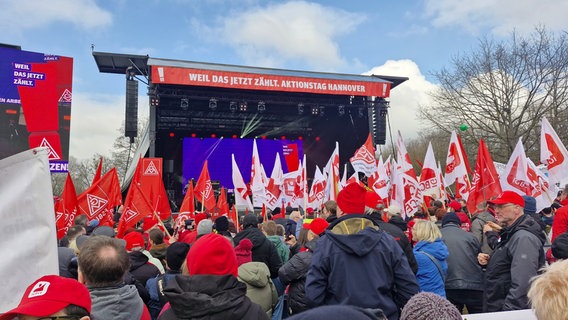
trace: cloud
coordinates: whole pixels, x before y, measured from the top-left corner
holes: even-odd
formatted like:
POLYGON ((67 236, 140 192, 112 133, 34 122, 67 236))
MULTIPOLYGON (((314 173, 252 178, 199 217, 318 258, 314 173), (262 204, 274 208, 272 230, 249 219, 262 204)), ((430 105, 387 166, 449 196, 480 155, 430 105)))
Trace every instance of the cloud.
POLYGON ((568 3, 564 0, 547 0, 543 1, 525 0, 482 0, 466 2, 457 0, 426 0, 426 16, 432 18, 432 24, 437 27, 459 27, 473 34, 477 34, 487 29, 492 33, 499 36, 505 36, 514 30, 521 33, 527 33, 533 30, 536 25, 544 25, 552 31, 563 31, 568 25, 565 13, 568 12, 568 3))
MULTIPOLYGON (((415 138, 421 131, 421 125, 418 119, 418 109, 420 105, 425 105, 430 104, 431 100, 428 93, 436 88, 436 85, 426 80, 416 63, 410 60, 388 60, 384 65, 375 67, 363 74, 385 75, 410 78, 392 90, 389 100, 390 102, 389 116, 390 126, 392 130, 392 136, 396 138, 396 133, 399 129, 405 140, 415 138)), ((387 138, 391 136, 387 131, 387 138)))
MULTIPOLYGON (((80 159, 89 159, 96 153, 109 156, 113 146, 113 144, 117 137, 124 135, 119 130, 124 120, 125 108, 125 95, 107 95, 84 93, 74 93, 73 97, 70 139, 70 156, 80 159)), ((148 111, 147 98, 139 96, 139 119, 148 118, 148 111)))
POLYGON ((263 7, 257 7, 238 13, 234 13, 218 23, 211 31, 217 34, 221 41, 229 44, 248 64, 269 67, 281 67, 289 63, 304 64, 318 69, 331 70, 339 69, 347 64, 341 53, 337 39, 354 31, 359 24, 365 19, 363 14, 349 12, 339 9, 301 1, 292 1, 281 4, 274 4, 263 7))
POLYGON ((24 1, 16 0, 3 0, 0 12, 0 29, 10 32, 19 33, 27 29, 34 29, 44 27, 50 24, 58 22, 63 22, 70 23, 82 29, 93 29, 103 27, 109 27, 112 23, 112 14, 98 6, 95 0, 84 0, 80 1, 72 0, 53 0, 49 1, 41 0, 28 0, 24 1))

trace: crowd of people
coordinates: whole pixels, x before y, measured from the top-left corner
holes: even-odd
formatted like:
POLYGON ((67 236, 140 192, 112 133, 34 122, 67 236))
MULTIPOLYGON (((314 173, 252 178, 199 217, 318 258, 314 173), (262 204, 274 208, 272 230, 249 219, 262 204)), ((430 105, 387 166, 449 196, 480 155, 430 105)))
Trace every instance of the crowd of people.
POLYGON ((462 314, 517 310, 533 308, 538 319, 568 319, 563 311, 568 305, 568 249, 568 186, 560 193, 552 206, 537 213, 535 199, 509 191, 478 205, 476 212, 468 212, 463 200, 435 201, 405 220, 396 206, 385 206, 375 193, 358 183, 351 183, 339 192, 337 200, 325 202, 320 210, 305 212, 300 208, 277 209, 264 215, 244 214, 238 222, 221 215, 214 220, 206 213, 199 213, 176 228, 170 220, 150 226, 139 224, 119 240, 114 229, 77 215, 73 226, 59 243, 59 275, 47 275, 30 284, 17 307, 0 316, 0 320, 19 319, 226 319, 416 319, 462 319, 462 314))

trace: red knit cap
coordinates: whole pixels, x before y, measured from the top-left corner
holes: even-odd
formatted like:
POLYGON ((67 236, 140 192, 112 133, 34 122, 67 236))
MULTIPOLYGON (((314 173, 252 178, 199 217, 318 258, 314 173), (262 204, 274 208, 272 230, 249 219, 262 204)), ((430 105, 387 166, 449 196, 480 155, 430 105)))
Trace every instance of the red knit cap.
POLYGON ((127 251, 132 251, 133 248, 143 248, 145 247, 145 243, 144 238, 142 234, 136 231, 133 231, 125 235, 123 239, 126 241, 126 247, 125 247, 127 251))
POLYGON ((236 254, 237 262, 239 266, 245 263, 252 262, 252 251, 251 251, 253 246, 252 242, 248 239, 244 237, 234 249, 236 254))
POLYGON ((186 259, 189 275, 231 275, 238 276, 238 266, 235 252, 229 240, 219 234, 210 233, 198 239, 190 249, 186 259))
POLYGON ((345 214, 364 214, 365 204, 366 189, 357 183, 355 182, 349 184, 344 188, 340 191, 337 197, 337 205, 341 210, 345 214))
POLYGON ((309 222, 308 229, 310 230, 314 233, 319 236, 326 230, 329 225, 329 224, 325 219, 321 218, 315 218, 310 224, 309 222))
POLYGON ((457 212, 462 210, 462 206, 461 205, 458 201, 454 200, 448 204, 448 208, 449 207, 453 209, 457 212))

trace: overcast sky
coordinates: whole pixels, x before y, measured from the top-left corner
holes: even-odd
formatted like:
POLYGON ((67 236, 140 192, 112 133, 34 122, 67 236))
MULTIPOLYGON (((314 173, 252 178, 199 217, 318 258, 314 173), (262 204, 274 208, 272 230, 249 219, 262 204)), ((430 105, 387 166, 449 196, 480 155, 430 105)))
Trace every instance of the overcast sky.
MULTIPOLYGON (((568 29, 568 0, 481 0, 470 2, 451 0, 387 1, 380 0, 322 1, 190 0, 49 0, 0 0, 0 43, 19 45, 25 50, 74 57, 74 74, 70 155, 81 159, 88 158, 94 153, 109 154, 124 116, 124 76, 99 73, 91 53, 91 44, 96 51, 148 55, 152 57, 217 63, 356 74, 377 74, 406 77, 411 79, 392 91, 390 115, 392 129, 401 131, 405 139, 413 138, 420 129, 416 111, 419 104, 429 104, 428 92, 437 86, 431 73, 451 65, 451 57, 476 50, 480 37, 508 38, 513 29, 520 34, 530 32, 538 25, 545 25, 550 31, 561 32, 568 29)), ((145 85, 140 85, 140 117, 147 117, 148 109, 145 85)))

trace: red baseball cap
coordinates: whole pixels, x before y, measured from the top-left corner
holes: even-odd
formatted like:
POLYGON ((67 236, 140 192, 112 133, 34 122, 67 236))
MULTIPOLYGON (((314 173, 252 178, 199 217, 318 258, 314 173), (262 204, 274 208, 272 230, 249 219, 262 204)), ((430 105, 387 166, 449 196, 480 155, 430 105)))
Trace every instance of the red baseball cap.
POLYGON ((305 228, 307 227, 310 230, 314 233, 319 236, 326 230, 329 225, 329 224, 325 219, 321 218, 314 218, 309 224, 302 226, 305 228))
POLYGON ((523 197, 515 192, 511 191, 505 191, 500 195, 496 198, 497 199, 486 201, 490 204, 494 205, 498 205, 510 203, 524 207, 525 203, 523 197))
POLYGON ((132 251, 133 248, 143 248, 145 247, 145 243, 143 235, 140 232, 134 231, 131 232, 125 235, 123 239, 127 242, 125 247, 127 251, 132 251))
POLYGON ((46 317, 58 312, 65 308, 71 304, 84 308, 91 314, 91 301, 90 294, 87 288, 76 280, 55 275, 48 275, 40 278, 28 286, 18 306, 14 309, 7 312, 0 316, 0 320, 7 320, 11 319, 17 315, 25 315, 37 317, 46 317))

